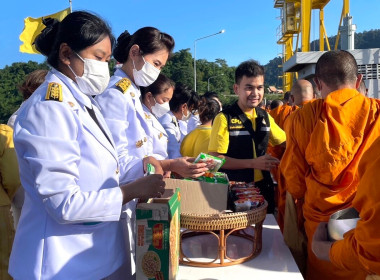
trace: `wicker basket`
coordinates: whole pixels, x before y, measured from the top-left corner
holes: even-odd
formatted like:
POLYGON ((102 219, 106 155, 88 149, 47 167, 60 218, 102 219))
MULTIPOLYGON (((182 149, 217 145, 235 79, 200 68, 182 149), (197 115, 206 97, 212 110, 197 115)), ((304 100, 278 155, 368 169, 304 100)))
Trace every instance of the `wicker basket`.
POLYGON ((193 266, 208 267, 214 267, 238 264, 249 260, 255 257, 261 252, 262 244, 262 225, 265 219, 268 203, 265 201, 263 205, 253 210, 232 213, 220 214, 214 214, 202 215, 186 213, 181 213, 181 220, 180 218, 181 227, 187 229, 181 233, 180 248, 180 263, 193 266), (196 235, 201 235, 206 233, 212 234, 217 237, 219 245, 218 246, 218 257, 210 262, 200 262, 194 261, 184 255, 182 248, 182 241, 186 238, 193 237, 196 235), (226 244, 227 238, 231 235, 247 239, 253 243, 252 253, 249 256, 237 259, 232 259, 227 256, 226 251, 226 244), (254 235, 247 234, 244 230, 248 228, 253 228, 254 235), (221 262, 217 262, 218 258, 221 262))

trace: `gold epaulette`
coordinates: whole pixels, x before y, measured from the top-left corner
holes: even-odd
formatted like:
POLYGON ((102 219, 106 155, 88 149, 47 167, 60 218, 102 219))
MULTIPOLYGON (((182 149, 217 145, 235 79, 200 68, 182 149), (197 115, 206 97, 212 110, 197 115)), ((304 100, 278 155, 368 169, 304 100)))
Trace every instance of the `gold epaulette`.
POLYGON ((122 78, 122 79, 118 81, 115 85, 117 89, 121 91, 123 93, 125 93, 130 86, 131 85, 131 81, 130 80, 126 78, 122 78))
POLYGON ((48 84, 47 92, 46 93, 45 100, 52 100, 62 102, 63 100, 62 88, 61 84, 53 82, 52 82, 48 84))

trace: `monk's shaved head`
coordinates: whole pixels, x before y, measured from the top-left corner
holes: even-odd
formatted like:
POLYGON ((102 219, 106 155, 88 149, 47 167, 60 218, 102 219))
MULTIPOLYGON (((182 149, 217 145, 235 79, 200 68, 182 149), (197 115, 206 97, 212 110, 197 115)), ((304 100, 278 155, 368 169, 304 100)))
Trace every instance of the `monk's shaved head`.
POLYGON ((350 84, 350 85, 355 84, 357 79, 358 73, 358 67, 355 59, 353 55, 347 51, 341 50, 333 50, 325 53, 318 59, 315 70, 315 76, 318 80, 322 81, 331 88, 337 88, 343 85, 350 84))
POLYGON ((295 82, 291 90, 291 95, 293 100, 293 104, 298 106, 315 98, 313 86, 309 81, 302 79, 300 79, 295 82))
POLYGON ((284 104, 288 104, 291 100, 290 101, 291 93, 292 92, 288 91, 284 93, 284 95, 283 100, 282 100, 284 104))
POLYGON ((280 100, 273 100, 270 106, 271 111, 272 110, 278 107, 283 105, 283 102, 280 100))

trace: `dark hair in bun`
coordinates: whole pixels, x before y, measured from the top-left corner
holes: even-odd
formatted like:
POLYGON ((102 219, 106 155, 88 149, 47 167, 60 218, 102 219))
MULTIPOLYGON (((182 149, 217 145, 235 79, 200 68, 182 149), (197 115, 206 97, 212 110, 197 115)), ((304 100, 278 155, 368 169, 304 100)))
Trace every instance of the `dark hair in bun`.
POLYGON ((202 124, 214 119, 216 115, 220 112, 220 106, 218 102, 215 99, 202 97, 199 105, 198 109, 200 120, 202 124))
POLYGON ((190 89, 190 87, 181 83, 176 83, 172 98, 169 102, 170 108, 172 112, 178 112, 180 108, 183 104, 187 104, 189 110, 197 110, 198 108, 199 98, 198 94, 194 91, 190 89))
POLYGON ((175 43, 173 38, 168 34, 164 33, 153 27, 145 27, 138 30, 131 36, 128 31, 123 32, 118 38, 116 46, 114 50, 113 55, 116 60, 121 63, 125 63, 128 58, 130 48, 135 44, 139 46, 142 54, 151 54, 157 51, 164 49, 168 50, 169 53, 171 53, 174 47, 175 43))
POLYGON ((151 92, 154 97, 157 95, 164 93, 170 89, 171 88, 175 88, 175 84, 174 83, 171 79, 160 73, 156 81, 147 87, 140 87, 141 92, 143 99, 147 93, 150 92, 151 92))
POLYGON ((53 67, 57 68, 59 60, 59 51, 61 43, 66 43, 70 48, 76 52, 80 52, 82 50, 99 42, 108 36, 111 41, 111 45, 113 46, 115 40, 112 34, 111 29, 107 23, 97 16, 87 12, 81 11, 76 11, 68 15, 60 22, 54 19, 45 19, 43 23, 47 26, 35 40, 36 49, 47 57, 48 63, 53 67))

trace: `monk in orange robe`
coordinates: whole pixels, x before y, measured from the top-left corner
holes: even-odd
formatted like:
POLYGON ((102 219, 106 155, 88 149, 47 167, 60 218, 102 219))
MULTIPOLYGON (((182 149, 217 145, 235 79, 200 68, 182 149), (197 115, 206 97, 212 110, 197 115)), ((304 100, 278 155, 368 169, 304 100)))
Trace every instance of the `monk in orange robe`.
MULTIPOLYGON (((280 191, 280 174, 279 167, 274 167, 271 171, 272 176, 275 183, 277 183, 277 190, 275 190, 276 203, 277 207, 277 221, 279 225, 281 231, 283 231, 284 225, 284 221, 285 201, 284 196, 285 192, 280 191)), ((287 117, 298 108, 295 106, 286 105, 282 105, 270 111, 269 113, 273 118, 278 126, 284 130, 284 124, 287 117)), ((267 153, 276 158, 281 160, 285 150, 285 147, 281 146, 274 146, 268 145, 267 153)))
POLYGON ((284 93, 284 97, 283 97, 282 101, 284 104, 285 105, 293 105, 292 102, 291 97, 290 99, 291 93, 292 92, 288 91, 284 93))
POLYGON ((298 108, 297 106, 283 105, 281 105, 272 110, 271 110, 269 114, 272 116, 275 121, 277 125, 283 129, 284 128, 284 124, 286 119, 292 112, 298 108))
POLYGON ((328 221, 330 215, 339 210, 351 206, 359 182, 358 173, 358 166, 363 154, 380 134, 380 101, 367 98, 357 91, 362 77, 358 73, 358 67, 354 57, 348 51, 327 51, 319 59, 316 65, 315 76, 314 80, 321 93, 323 99, 319 99, 304 105, 302 109, 296 110, 288 119, 291 125, 285 125, 287 136, 287 147, 281 162, 281 171, 284 177, 287 190, 295 199, 303 199, 304 203, 302 208, 305 221, 304 226, 308 241, 307 279, 364 279, 365 275, 363 273, 344 270, 324 260, 319 260, 311 250, 311 243, 313 235, 319 223, 328 221))
MULTIPOLYGON (((284 125, 286 120, 289 116, 293 112, 307 103, 314 99, 313 85, 309 81, 302 79, 295 81, 290 93, 290 98, 292 106, 288 105, 283 105, 271 110, 270 114, 273 118, 280 128, 284 129, 284 125)), ((274 178, 278 185, 277 188, 277 208, 278 210, 277 221, 282 232, 284 228, 285 205, 286 195, 286 191, 283 180, 281 180, 280 175, 280 169, 277 167, 271 171, 274 178)), ((281 159, 285 150, 285 147, 274 146, 276 147, 270 146, 268 148, 268 153, 274 157, 281 159)))
POLYGON ((281 100, 277 99, 271 101, 269 107, 270 105, 270 110, 268 111, 271 111, 278 107, 283 105, 283 102, 281 100))
POLYGON ((344 239, 333 243, 325 240, 327 240, 327 232, 326 227, 327 223, 321 223, 318 227, 314 235, 312 247, 317 257, 323 259, 331 261, 336 266, 347 270, 364 272, 372 277, 367 278, 376 279, 375 274, 380 280, 380 237, 379 232, 380 210, 380 189, 378 186, 380 179, 379 167, 380 165, 380 139, 378 139, 363 156, 359 167, 360 181, 355 198, 351 205, 360 213, 360 219, 357 224, 356 228, 348 232, 344 235, 344 239))

